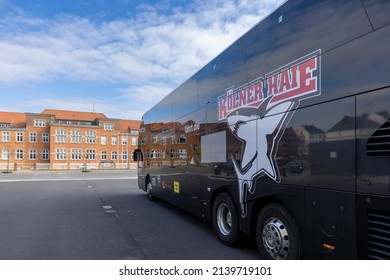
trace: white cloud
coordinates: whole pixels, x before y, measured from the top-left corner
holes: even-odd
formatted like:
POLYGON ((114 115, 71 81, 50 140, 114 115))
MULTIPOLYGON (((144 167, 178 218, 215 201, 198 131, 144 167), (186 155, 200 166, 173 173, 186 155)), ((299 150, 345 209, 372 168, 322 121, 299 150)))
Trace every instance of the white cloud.
MULTIPOLYGON (((23 11, 16 9, 0 20, 0 84, 43 83, 61 80, 114 83, 127 88, 119 93, 127 100, 134 101, 134 94, 138 94, 137 102, 153 104, 203 66, 263 17, 282 0, 198 0, 186 7, 174 10, 167 14, 160 14, 156 8, 144 5, 140 8, 143 12, 132 18, 99 23, 75 16, 60 16, 53 19, 36 18, 23 11)), ((162 6, 166 11, 166 6, 162 6)))

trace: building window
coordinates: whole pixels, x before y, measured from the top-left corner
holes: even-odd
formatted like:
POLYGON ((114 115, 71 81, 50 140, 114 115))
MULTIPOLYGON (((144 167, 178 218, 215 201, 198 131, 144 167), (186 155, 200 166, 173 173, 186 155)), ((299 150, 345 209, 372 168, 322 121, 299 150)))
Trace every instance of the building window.
POLYGON ((86 132, 86 143, 89 144, 96 144, 96 132, 91 130, 87 131, 86 132))
POLYGON ((0 123, 0 127, 3 128, 8 128, 12 126, 8 123, 0 123))
POLYGON ((130 138, 132 139, 132 146, 137 146, 137 138, 135 137, 130 138))
POLYGON ((157 135, 153 135, 152 138, 152 143, 157 143, 158 139, 157 135))
POLYGON ((67 131, 63 129, 57 129, 56 132, 55 137, 56 135, 56 143, 66 143, 67 141, 67 131))
POLYGON ((8 148, 6 148, 2 150, 2 160, 8 160, 10 156, 10 152, 8 148))
POLYGON ((170 157, 172 158, 176 158, 176 154, 174 149, 171 149, 170 152, 170 157))
POLYGON ((49 160, 49 150, 46 149, 42 151, 42 160, 49 160))
POLYGON ((34 122, 34 127, 46 127, 46 120, 39 119, 35 119, 34 122))
POLYGON ((160 152, 156 150, 152 150, 151 154, 151 158, 154 159, 160 158, 159 157, 160 152))
POLYGON ((42 133, 42 142, 45 143, 49 143, 49 133, 42 133))
POLYGON ((115 130, 114 129, 114 125, 112 124, 105 123, 104 126, 104 130, 111 131, 115 130))
POLYGON ((185 144, 186 142, 186 138, 185 134, 181 134, 179 137, 178 142, 178 144, 185 144))
POLYGON ((16 142, 23 142, 24 141, 23 137, 24 139, 24 133, 22 132, 17 132, 16 137, 16 142))
POLYGON ((23 160, 24 156, 23 150, 22 149, 18 149, 16 152, 16 159, 19 160, 23 160))
POLYGON ((179 156, 179 158, 182 159, 186 159, 187 157, 187 151, 184 149, 180 149, 178 150, 179 156))
POLYGON ((101 145, 106 145, 107 143, 107 136, 101 136, 101 145))
POLYGON ((67 158, 67 149, 61 148, 57 148, 56 151, 56 160, 66 160, 67 158))
POLYGON ((161 143, 162 146, 166 146, 166 136, 164 136, 166 135, 162 136, 161 143))
POLYGON ((32 160, 36 160, 37 158, 37 151, 33 149, 29 151, 29 159, 32 160))
POLYGON ((107 160, 107 152, 106 151, 102 151, 101 154, 101 160, 107 160))
POLYGON ((175 137, 176 136, 172 135, 170 137, 170 144, 175 144, 175 137))
POLYGON ((128 152, 126 151, 122 151, 122 160, 123 160, 127 161, 128 159, 128 152))
POLYGON ((82 143, 82 132, 79 130, 72 130, 71 133, 71 143, 82 143))
POLYGON ((112 136, 111 140, 113 141, 111 141, 112 145, 117 145, 117 136, 112 136))
POLYGON ((118 151, 112 151, 111 156, 111 160, 117 160, 118 153, 116 152, 118 151))
POLYGON ((29 134, 29 139, 30 143, 36 143, 37 141, 37 133, 33 132, 29 134))
POLYGON ((85 151, 86 155, 86 159, 89 160, 95 160, 96 158, 96 150, 94 149, 86 149, 85 151))
POLYGON ((81 160, 82 158, 82 150, 80 149, 71 149, 71 160, 81 160))
POLYGON ((10 142, 10 132, 2 132, 2 142, 10 142))
POLYGON ((122 145, 128 145, 128 137, 126 136, 122 136, 122 145))

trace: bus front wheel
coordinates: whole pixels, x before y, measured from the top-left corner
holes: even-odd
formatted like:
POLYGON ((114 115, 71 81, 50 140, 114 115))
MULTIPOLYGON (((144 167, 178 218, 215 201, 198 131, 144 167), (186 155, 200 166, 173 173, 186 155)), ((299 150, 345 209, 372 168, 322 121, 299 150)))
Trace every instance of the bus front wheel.
POLYGON ((274 203, 266 206, 262 209, 258 217, 256 227, 256 239, 260 253, 265 259, 298 259, 300 254, 300 244, 298 231, 294 220, 286 209, 280 204, 274 203))
POLYGON ((213 207, 213 226, 215 231, 218 238, 222 243, 226 245, 231 246, 235 244, 239 241, 240 236, 239 229, 239 224, 238 214, 235 207, 233 202, 229 195, 225 193, 220 193, 216 198, 213 207))
POLYGON ((152 186, 151 181, 149 176, 146 181, 146 190, 148 197, 149 200, 151 201, 155 201, 156 199, 154 195, 152 193, 152 186))

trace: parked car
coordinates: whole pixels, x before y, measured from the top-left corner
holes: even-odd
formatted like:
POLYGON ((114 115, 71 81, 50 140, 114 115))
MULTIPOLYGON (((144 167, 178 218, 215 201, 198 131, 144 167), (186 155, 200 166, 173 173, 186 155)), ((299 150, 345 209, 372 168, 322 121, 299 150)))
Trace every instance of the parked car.
POLYGON ((82 170, 94 170, 95 168, 95 167, 91 165, 82 164, 78 166, 77 165, 77 169, 82 170))

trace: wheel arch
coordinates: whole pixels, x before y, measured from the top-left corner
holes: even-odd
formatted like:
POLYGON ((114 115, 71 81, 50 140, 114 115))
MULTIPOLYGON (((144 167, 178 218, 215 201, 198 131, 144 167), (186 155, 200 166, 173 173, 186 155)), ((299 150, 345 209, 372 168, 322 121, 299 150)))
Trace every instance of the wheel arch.
MULTIPOLYGON (((211 194, 210 200, 209 215, 211 222, 213 218, 213 209, 215 201, 218 195, 222 193, 227 193, 233 201, 235 201, 231 189, 230 191, 228 186, 224 186, 214 190, 211 194)), ((235 202, 234 205, 237 211, 238 211, 237 205, 235 202)))
POLYGON ((290 211, 288 209, 281 200, 276 197, 272 196, 268 197, 266 197, 259 199, 255 200, 253 205, 251 209, 251 213, 249 219, 249 228, 250 230, 249 234, 254 237, 256 234, 256 225, 258 216, 263 208, 270 204, 275 203, 281 204, 284 208, 285 207, 290 214, 291 215, 290 211))

